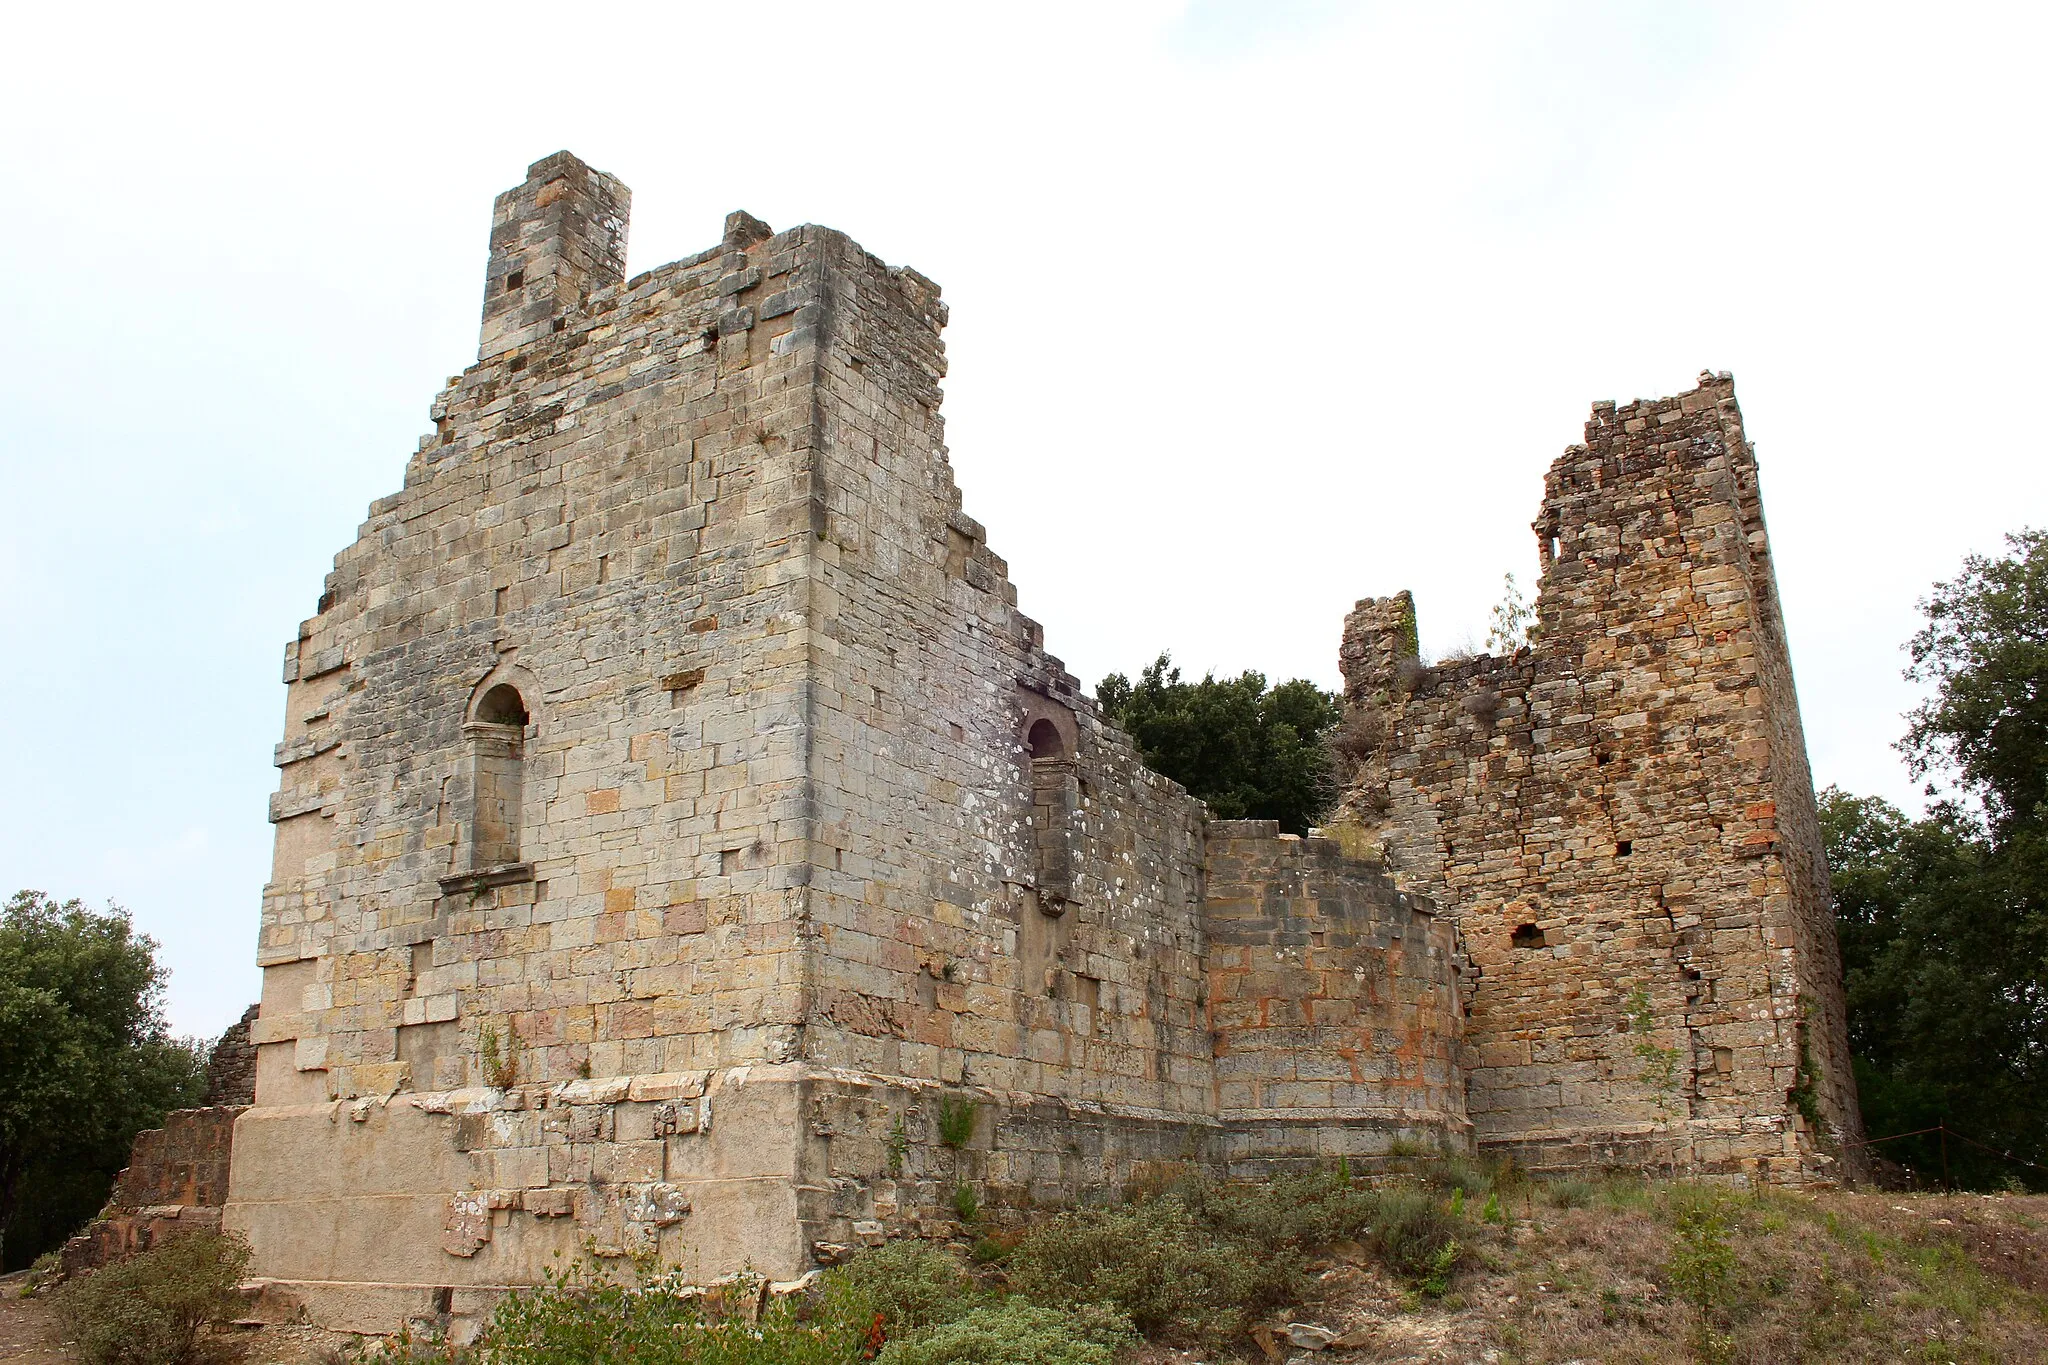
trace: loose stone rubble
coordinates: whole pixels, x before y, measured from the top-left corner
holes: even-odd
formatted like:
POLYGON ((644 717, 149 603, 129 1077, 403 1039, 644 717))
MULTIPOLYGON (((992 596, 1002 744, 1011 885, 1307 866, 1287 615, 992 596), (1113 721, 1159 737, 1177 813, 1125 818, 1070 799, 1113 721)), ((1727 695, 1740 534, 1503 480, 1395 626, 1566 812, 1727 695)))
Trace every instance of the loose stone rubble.
POLYGON ((1798 1181, 1833 1175, 1826 1148, 1856 1126, 1812 800, 1749 458, 1725 378, 1668 403, 1609 408, 1550 476, 1540 642, 1511 659, 1421 668, 1407 599, 1362 603, 1344 632, 1349 786, 1328 838, 1292 839, 1267 822, 1223 822, 1143 762, 1044 643, 951 478, 939 412, 946 307, 933 283, 814 225, 778 232, 739 212, 712 249, 626 280, 627 188, 561 152, 496 202, 479 363, 449 381, 399 492, 376 503, 286 653, 275 872, 263 895, 254 1105, 235 1118, 225 1224, 253 1242, 261 1313, 368 1331, 431 1315, 460 1334, 505 1286, 534 1282, 557 1255, 665 1265, 706 1281, 747 1266, 785 1282, 891 1236, 959 1237, 963 1186, 993 1224, 1198 1165, 1246 1176, 1338 1157, 1369 1164, 1396 1141, 1504 1145, 1547 1167, 1640 1161, 1798 1181), (1646 1075, 1636 1044, 1681 1048, 1669 1087, 1646 1075))

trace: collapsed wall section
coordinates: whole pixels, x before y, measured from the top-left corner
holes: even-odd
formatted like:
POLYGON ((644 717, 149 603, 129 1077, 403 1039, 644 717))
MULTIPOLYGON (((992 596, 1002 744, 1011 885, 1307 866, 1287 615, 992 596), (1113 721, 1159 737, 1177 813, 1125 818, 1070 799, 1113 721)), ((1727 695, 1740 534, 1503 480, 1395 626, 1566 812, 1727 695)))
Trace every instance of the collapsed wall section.
POLYGON ((137 1133, 127 1165, 117 1176, 104 1209, 60 1249, 64 1274, 76 1276, 183 1234, 220 1229, 223 1208, 229 1192, 233 1126, 243 1109, 232 1104, 169 1112, 162 1127, 137 1133))
POLYGON ((1361 602, 1346 623, 1343 839, 1455 914, 1479 977, 1472 1007, 1470 1113, 1480 1142, 1514 1151, 1537 1169, 1629 1165, 1813 1180, 1856 1167, 1848 1142, 1860 1137, 1825 868, 1751 452, 1727 375, 1704 375, 1699 388, 1667 400, 1595 407, 1585 438, 1552 465, 1537 529, 1543 572, 1533 645, 1513 655, 1421 664, 1409 597, 1361 602))

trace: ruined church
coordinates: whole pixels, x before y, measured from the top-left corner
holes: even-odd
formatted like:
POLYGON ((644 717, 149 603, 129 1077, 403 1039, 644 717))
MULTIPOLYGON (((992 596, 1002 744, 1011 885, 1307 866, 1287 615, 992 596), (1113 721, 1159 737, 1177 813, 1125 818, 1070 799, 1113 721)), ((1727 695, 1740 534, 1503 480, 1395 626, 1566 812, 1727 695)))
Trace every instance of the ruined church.
POLYGON ((1342 1157, 1367 1170, 1397 1141, 1510 1154, 1539 1173, 1618 1167, 1802 1183, 1852 1175, 1857 1118, 1827 877, 1753 458, 1727 374, 1669 400, 1595 404, 1584 437, 1551 465, 1536 528, 1543 569, 1533 644, 1509 656, 1425 664, 1408 595, 1363 600, 1342 627, 1341 799, 1316 837, 1226 820, 1152 770, 1053 654, 951 476, 940 413, 945 307, 933 282, 814 225, 779 231, 737 212, 711 249, 628 279, 626 186, 560 152, 495 202, 477 362, 442 389, 400 490, 375 503, 286 650, 274 873, 262 896, 252 1104, 213 1111, 221 1222, 251 1240, 262 1313, 384 1332, 423 1314, 472 1325, 504 1287, 534 1282, 558 1254, 788 1278, 891 1236, 957 1236, 961 1187, 996 1221, 1120 1191, 1190 1165, 1244 1177, 1342 1157))

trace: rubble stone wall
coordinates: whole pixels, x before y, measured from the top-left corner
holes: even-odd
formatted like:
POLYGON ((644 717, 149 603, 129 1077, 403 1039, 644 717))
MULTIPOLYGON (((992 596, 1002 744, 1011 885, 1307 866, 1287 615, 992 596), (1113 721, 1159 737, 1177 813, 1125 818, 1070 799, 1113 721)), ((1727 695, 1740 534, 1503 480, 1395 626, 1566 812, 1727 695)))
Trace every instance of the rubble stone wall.
POLYGON ((1665 401, 1596 405, 1585 438, 1552 465, 1537 530, 1544 569, 1533 645, 1513 655, 1420 664, 1409 597, 1363 601, 1347 622, 1342 655, 1349 709, 1344 741, 1353 758, 1340 832, 1354 850, 1382 858, 1402 885, 1430 896, 1456 917, 1478 974, 1468 1031, 1474 1059, 1468 1106, 1480 1142, 1513 1149, 1537 1168, 1646 1165, 1802 1179, 1841 1173, 1841 1141, 1861 1135, 1846 1047, 1831 908, 1785 639, 1756 490, 1756 467, 1727 376, 1704 375, 1699 388, 1665 401))
POLYGON ((62 1247, 61 1258, 65 1274, 79 1274, 186 1232, 219 1229, 229 1186, 233 1128, 241 1107, 217 1106, 170 1112, 162 1128, 142 1131, 134 1141, 128 1166, 121 1171, 102 1213, 62 1247))
POLYGON ((249 1038, 260 1008, 252 1004, 214 1043, 209 1055, 206 1076, 206 1104, 214 1106, 246 1106, 254 1102, 257 1051, 249 1038))

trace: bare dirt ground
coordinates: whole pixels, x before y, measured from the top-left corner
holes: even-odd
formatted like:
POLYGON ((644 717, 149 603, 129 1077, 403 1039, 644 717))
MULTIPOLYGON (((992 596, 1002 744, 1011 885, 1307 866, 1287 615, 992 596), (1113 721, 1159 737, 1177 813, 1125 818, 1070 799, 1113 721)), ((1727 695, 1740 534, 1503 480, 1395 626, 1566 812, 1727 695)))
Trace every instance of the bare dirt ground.
POLYGON ((67 1365, 71 1358, 64 1346, 46 1301, 41 1299, 24 1300, 19 1294, 26 1275, 0 1276, 0 1359, 12 1365, 67 1365))

